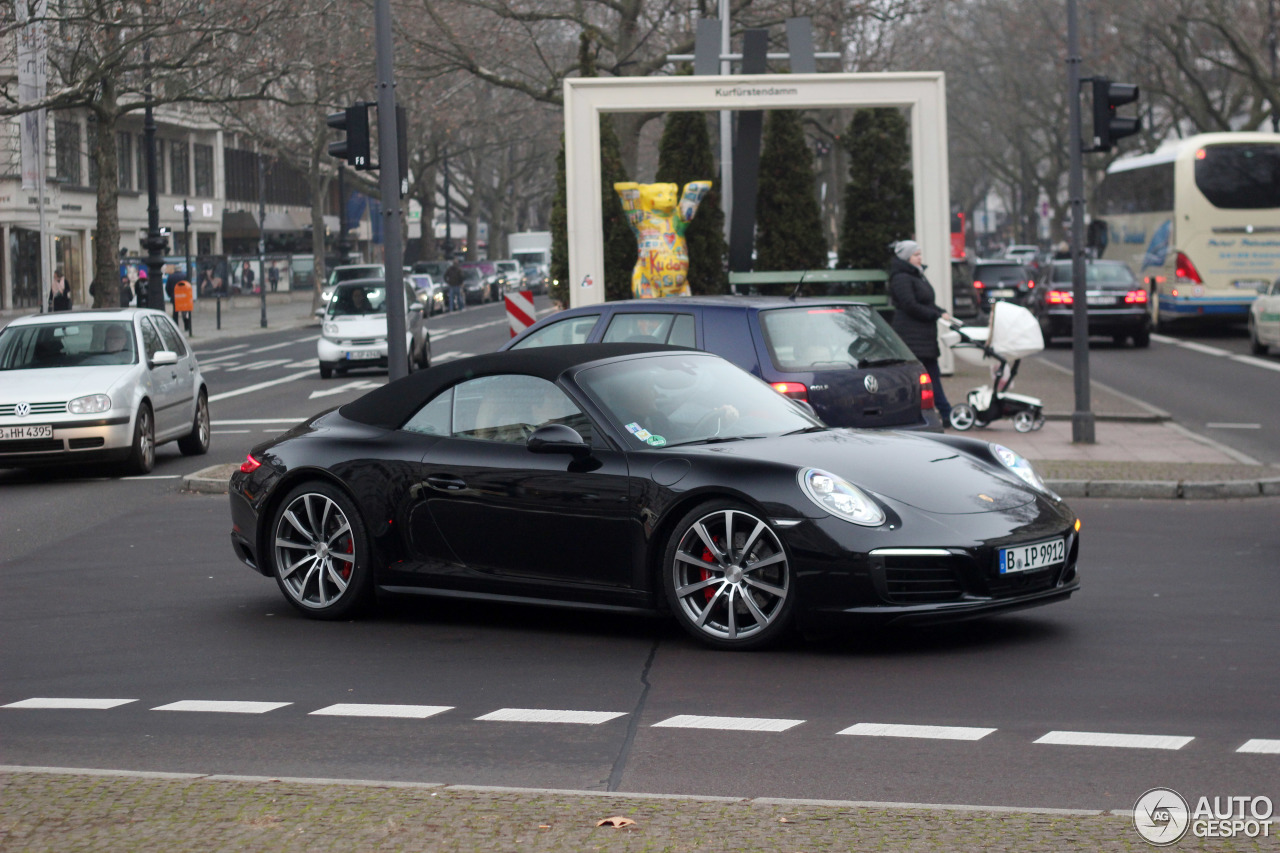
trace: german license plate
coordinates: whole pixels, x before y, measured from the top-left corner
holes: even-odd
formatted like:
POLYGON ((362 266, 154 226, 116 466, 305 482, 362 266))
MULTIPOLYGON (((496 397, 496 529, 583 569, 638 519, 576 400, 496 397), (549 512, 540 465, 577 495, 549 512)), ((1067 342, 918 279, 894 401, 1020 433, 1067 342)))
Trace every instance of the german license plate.
POLYGON ((1015 296, 1016 291, 1014 289, 1004 288, 994 289, 990 291, 990 296, 994 298, 1007 298, 1015 296))
POLYGON ((380 358, 380 354, 376 351, 355 351, 347 353, 348 360, 368 360, 380 358))
POLYGON ((0 440, 9 440, 53 438, 53 425, 23 425, 21 426, 0 427, 0 440))
POLYGON ((1105 306, 1115 304, 1115 297, 1109 296, 1087 296, 1087 304, 1098 306, 1105 306))
POLYGON ((1005 574, 1044 569, 1065 562, 1065 538, 1057 539, 999 550, 999 573, 1005 574))

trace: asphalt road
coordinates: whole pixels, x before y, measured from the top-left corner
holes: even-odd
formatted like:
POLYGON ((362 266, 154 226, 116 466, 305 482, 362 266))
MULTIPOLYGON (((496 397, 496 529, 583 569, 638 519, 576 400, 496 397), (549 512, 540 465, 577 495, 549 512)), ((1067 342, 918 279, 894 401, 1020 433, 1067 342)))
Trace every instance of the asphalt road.
MULTIPOLYGON (((1242 327, 1180 331, 1175 335, 1153 335, 1149 349, 1119 347, 1095 338, 1090 348, 1090 378, 1170 412, 1177 423, 1226 446, 1252 460, 1268 464, 1280 464, 1280 372, 1280 354, 1251 356, 1247 334, 1242 327)), ((1047 349, 1042 356, 1068 368, 1073 364, 1074 352, 1068 347, 1047 349)))

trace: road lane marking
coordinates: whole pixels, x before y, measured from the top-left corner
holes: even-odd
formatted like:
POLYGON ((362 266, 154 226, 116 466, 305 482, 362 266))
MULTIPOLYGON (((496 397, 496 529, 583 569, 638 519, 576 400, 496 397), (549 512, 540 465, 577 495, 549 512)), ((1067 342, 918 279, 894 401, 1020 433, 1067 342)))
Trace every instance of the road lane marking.
POLYGON ((1217 357, 1227 357, 1233 355, 1230 351, 1190 341, 1180 341, 1176 344, 1185 349, 1217 357))
POLYGON ((1231 360, 1241 363, 1247 364, 1275 371, 1280 372, 1280 362, 1264 360, 1264 359, 1246 355, 1233 355, 1231 360))
POLYGON ((339 394, 350 391, 361 390, 366 390, 381 387, 382 383, 366 380, 358 380, 339 386, 323 390, 312 391, 308 399, 315 399, 339 394))
POLYGON ((469 326, 431 334, 432 341, 438 340, 455 335, 466 333, 501 325, 505 325, 509 322, 504 315, 501 319, 469 326))
POLYGON ((247 419, 235 419, 215 420, 210 423, 214 426, 247 425, 280 424, 296 424, 306 420, 309 416, 301 416, 294 418, 247 419))
POLYGON ((1280 740, 1268 739, 1251 739, 1236 750, 1237 753, 1272 754, 1280 754, 1280 740))
POLYGON ((703 716, 691 715, 678 715, 654 724, 652 727, 664 727, 734 731, 753 731, 782 732, 801 724, 805 720, 734 717, 703 716))
POLYGON ((316 369, 318 366, 318 358, 310 358, 291 362, 284 367, 287 369, 294 369, 307 368, 316 369))
POLYGON ((315 341, 320 339, 320 335, 314 335, 312 336, 265 346, 253 349, 247 350, 247 353, 260 353, 298 344, 303 344, 315 341))
POLYGON ((536 723, 567 723, 597 725, 619 717, 625 716, 627 712, 603 712, 533 709, 505 708, 476 718, 480 721, 525 722, 536 723))
POLYGON ((432 360, 433 364, 450 360, 469 357, 473 354, 460 351, 450 351, 437 355, 433 355, 432 360))
POLYGON ((1261 425, 1257 423, 1241 423, 1219 422, 1210 422, 1205 424, 1206 428, 1225 429, 1260 429, 1261 425))
POLYGON ((245 371, 254 371, 283 366, 288 365, 291 359, 269 359, 236 366, 224 365, 226 372, 245 371))
POLYGON ((962 727, 926 725, 860 723, 836 733, 842 735, 938 739, 977 741, 998 730, 994 728, 962 727))
POLYGON ((1033 742, 1037 743, 1076 746, 1088 746, 1177 750, 1191 742, 1193 737, 1063 731, 1052 731, 1033 742))
POLYGON ((250 346, 246 343, 241 343, 213 350, 193 350, 198 358, 202 358, 206 356, 210 356, 244 349, 250 346))
POLYGON ((150 709, 157 711, 173 711, 227 713, 262 714, 293 704, 289 702, 222 701, 210 700, 182 700, 150 709))
POLYGON ((357 717, 374 717, 424 719, 451 710, 453 706, 414 705, 402 704, 378 704, 338 703, 309 713, 313 715, 357 717))
POLYGON ((1238 354, 1219 348, 1182 340, 1163 335, 1152 334, 1151 338, 1156 341, 1213 356, 1225 357, 1232 361, 1280 372, 1280 361, 1269 360, 1249 355, 1238 354))
POLYGON ((211 434, 246 434, 253 431, 246 429, 242 430, 211 430, 211 434))
POLYGON ((254 392, 312 375, 312 371, 307 371, 288 375, 276 379, 213 395, 208 398, 210 403, 245 394, 254 392))
POLYGON ((60 698, 39 697, 27 699, 1 706, 5 708, 50 709, 76 709, 105 710, 138 701, 133 699, 60 698))
POLYGON ((1261 466, 1262 462, 1242 452, 1228 446, 1209 437, 1193 431, 1175 422, 1170 421, 1165 424, 1166 427, 1175 431, 1189 439, 1208 446, 1230 457, 1241 464, 1261 466))

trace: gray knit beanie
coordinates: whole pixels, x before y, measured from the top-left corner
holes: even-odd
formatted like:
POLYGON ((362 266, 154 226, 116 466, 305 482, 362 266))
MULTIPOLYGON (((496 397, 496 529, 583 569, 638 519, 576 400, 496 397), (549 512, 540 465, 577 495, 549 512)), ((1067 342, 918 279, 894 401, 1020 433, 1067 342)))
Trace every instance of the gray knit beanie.
POLYGON ((893 245, 893 250, 897 257, 904 261, 909 261, 912 255, 921 250, 920 244, 912 240, 902 240, 893 245))

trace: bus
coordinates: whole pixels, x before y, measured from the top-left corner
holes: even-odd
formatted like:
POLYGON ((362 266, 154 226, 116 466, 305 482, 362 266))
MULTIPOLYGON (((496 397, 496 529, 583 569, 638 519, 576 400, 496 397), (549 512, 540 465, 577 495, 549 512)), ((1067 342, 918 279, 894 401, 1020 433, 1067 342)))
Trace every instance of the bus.
POLYGON ((1153 153, 1112 162, 1099 190, 1097 212, 1090 230, 1091 242, 1103 258, 1127 262, 1148 287, 1156 328, 1166 331, 1176 323, 1195 321, 1245 322, 1260 285, 1280 277, 1280 134, 1239 132, 1195 135, 1164 146, 1153 153))

